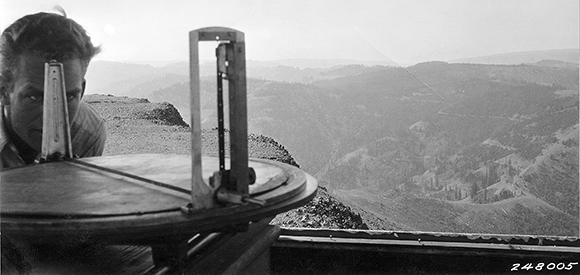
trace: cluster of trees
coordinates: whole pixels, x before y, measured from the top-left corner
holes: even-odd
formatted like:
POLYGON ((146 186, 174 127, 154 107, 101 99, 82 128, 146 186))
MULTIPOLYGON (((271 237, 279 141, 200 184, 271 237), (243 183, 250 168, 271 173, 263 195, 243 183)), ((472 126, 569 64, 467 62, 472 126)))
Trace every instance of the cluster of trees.
MULTIPOLYGON (((488 203, 492 198, 487 194, 489 186, 501 181, 501 175, 506 176, 506 181, 514 178, 519 172, 514 166, 509 158, 506 163, 498 163, 497 161, 514 150, 506 150, 496 146, 473 146, 462 155, 453 158, 436 156, 430 169, 435 174, 430 178, 425 190, 428 194, 441 193, 440 197, 449 200, 461 200, 466 197, 470 197, 472 201, 479 203, 488 203), (450 184, 448 183, 457 178, 462 184, 450 184)), ((502 200, 513 196, 511 192, 506 191, 500 195, 502 200)), ((413 183, 413 177, 407 177, 404 183, 413 183)), ((494 201, 499 198, 493 198, 494 201)))

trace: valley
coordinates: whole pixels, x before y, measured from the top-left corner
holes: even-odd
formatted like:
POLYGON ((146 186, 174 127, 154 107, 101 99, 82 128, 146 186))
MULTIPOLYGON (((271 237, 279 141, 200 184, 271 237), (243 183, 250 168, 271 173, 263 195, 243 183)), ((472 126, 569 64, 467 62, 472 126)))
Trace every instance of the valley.
MULTIPOLYGON (((561 61, 543 61, 512 65, 428 62, 404 68, 400 67, 351 65, 311 69, 283 66, 248 70, 249 132, 271 137, 281 144, 304 170, 314 175, 329 192, 360 213, 369 229, 424 231, 578 236, 578 188, 578 64, 561 61)), ((168 102, 174 105, 187 122, 189 101, 187 73, 180 64, 159 68, 135 67, 135 72, 146 71, 144 79, 131 75, 110 77, 110 85, 104 84, 92 91, 147 98, 154 102, 168 102)), ((202 82, 202 128, 216 127, 214 77, 203 77, 202 82)), ((212 69, 202 69, 209 75, 212 69)))

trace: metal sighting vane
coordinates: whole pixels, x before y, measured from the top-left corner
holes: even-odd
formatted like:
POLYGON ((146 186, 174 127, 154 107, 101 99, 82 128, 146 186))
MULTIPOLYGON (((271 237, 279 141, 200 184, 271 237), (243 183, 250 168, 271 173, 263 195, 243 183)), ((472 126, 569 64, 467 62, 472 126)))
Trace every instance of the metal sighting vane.
POLYGON ((52 59, 49 63, 45 63, 43 114, 42 144, 40 162, 60 160, 73 157, 68 110, 66 98, 66 89, 63 69, 63 65, 52 59))

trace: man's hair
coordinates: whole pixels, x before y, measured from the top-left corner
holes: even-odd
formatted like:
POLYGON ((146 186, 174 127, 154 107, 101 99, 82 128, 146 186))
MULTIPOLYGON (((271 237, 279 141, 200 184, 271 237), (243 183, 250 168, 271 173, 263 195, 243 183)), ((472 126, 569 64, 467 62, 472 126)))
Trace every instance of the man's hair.
POLYGON ((5 29, 2 34, 0 40, 0 75, 10 84, 14 79, 14 73, 20 56, 24 54, 32 54, 50 60, 56 60, 60 62, 72 59, 79 58, 85 70, 91 59, 100 51, 100 47, 94 47, 85 29, 73 20, 68 18, 61 7, 62 15, 53 13, 49 13, 43 12, 24 16, 5 29))

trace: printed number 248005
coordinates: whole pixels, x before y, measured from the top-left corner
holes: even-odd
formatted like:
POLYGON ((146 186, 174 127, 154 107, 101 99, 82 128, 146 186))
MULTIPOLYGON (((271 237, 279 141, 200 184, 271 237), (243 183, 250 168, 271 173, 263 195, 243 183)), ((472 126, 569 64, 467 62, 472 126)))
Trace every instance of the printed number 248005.
POLYGON ((578 262, 562 263, 564 262, 556 263, 550 263, 546 264, 541 262, 536 264, 528 263, 522 266, 520 263, 513 263, 511 271, 530 270, 535 270, 539 271, 544 270, 571 270, 575 267, 574 266, 578 265, 578 262))

